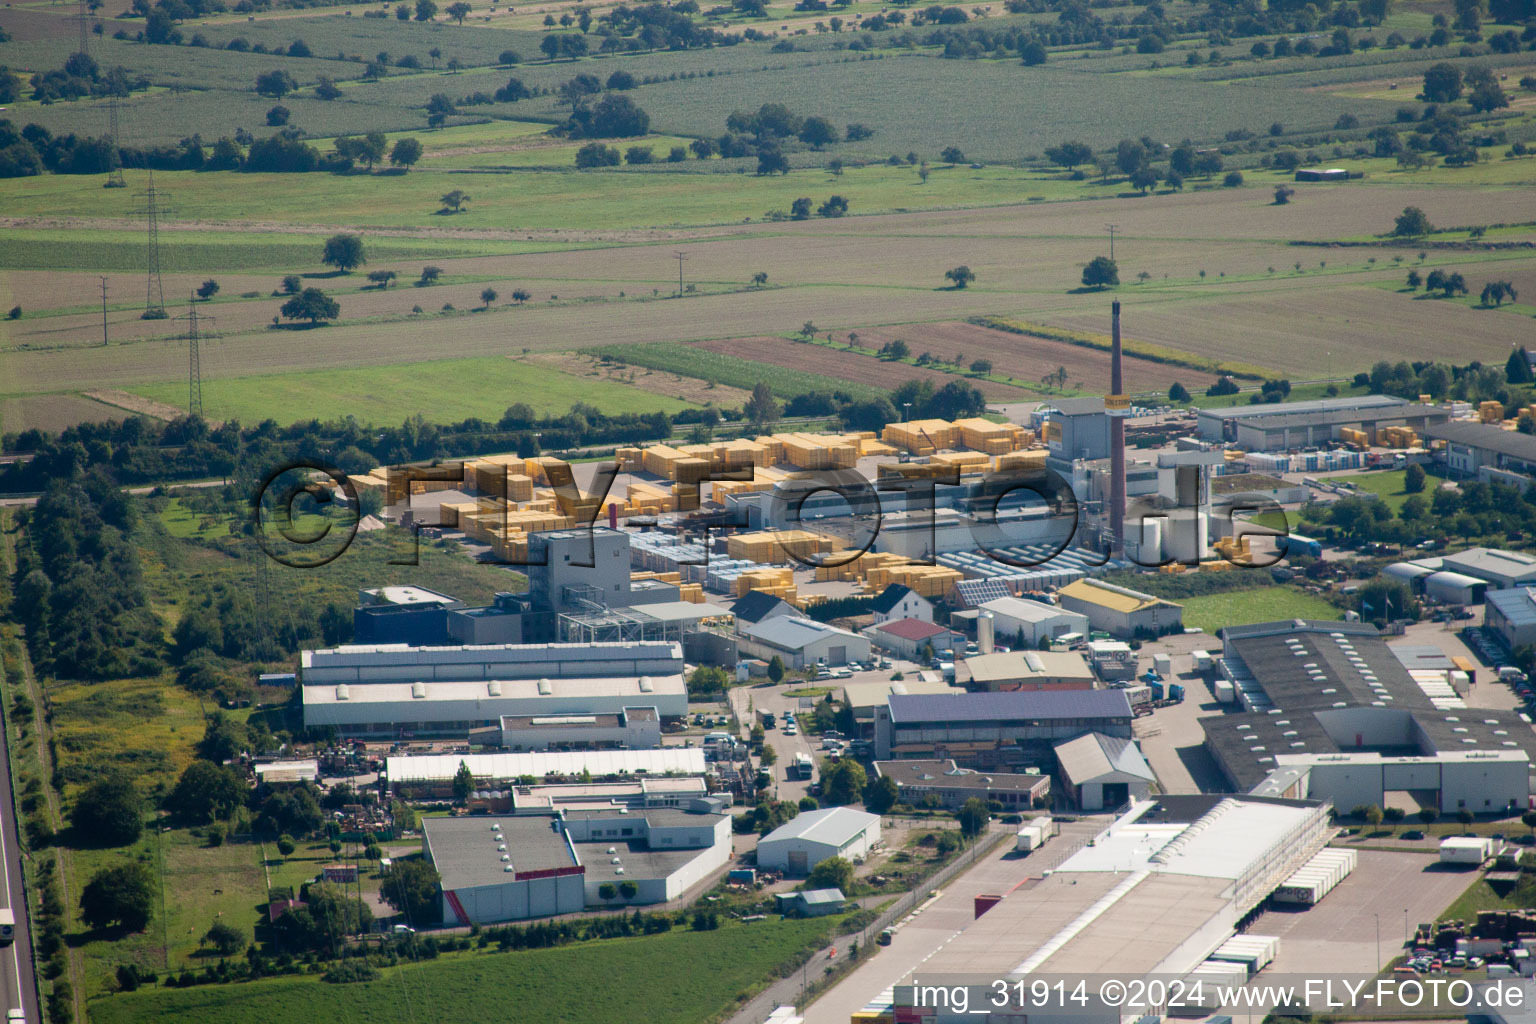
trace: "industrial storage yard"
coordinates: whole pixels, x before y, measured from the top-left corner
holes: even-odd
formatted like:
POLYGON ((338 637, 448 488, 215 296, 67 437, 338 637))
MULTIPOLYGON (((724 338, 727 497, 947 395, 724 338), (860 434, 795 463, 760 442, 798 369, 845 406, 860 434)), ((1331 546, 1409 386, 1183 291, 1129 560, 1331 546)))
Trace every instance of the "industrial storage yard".
POLYGON ((1529 0, 1346 0, 1221 4, 1009 0, 967 7, 880 0, 486 4, 473 0, 26 0, 0 8, 0 855, 0 991, 8 1024, 436 1024, 959 1024, 1216 1024, 1367 1020, 1532 1024, 1493 995, 1536 985, 1536 364, 1530 349, 1535 287, 1536 19, 1529 0), (1319 978, 1475 990, 1482 1006, 1311 1003, 1270 985, 1319 978), (1151 998, 1115 1004, 1108 983, 1141 984, 1151 998))

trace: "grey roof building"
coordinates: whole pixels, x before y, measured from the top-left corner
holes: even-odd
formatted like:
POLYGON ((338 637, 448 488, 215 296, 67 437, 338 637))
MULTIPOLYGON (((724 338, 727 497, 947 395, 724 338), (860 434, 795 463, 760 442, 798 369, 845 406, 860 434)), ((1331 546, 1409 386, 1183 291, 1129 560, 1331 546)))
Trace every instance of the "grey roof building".
POLYGON ((1431 424, 1444 424, 1449 418, 1448 410, 1414 403, 1387 394, 1330 398, 1290 403, 1266 404, 1199 410, 1197 422, 1200 437, 1206 440, 1232 442, 1248 450, 1269 451, 1324 443, 1339 437, 1339 428, 1350 427, 1372 430, 1393 425, 1408 426, 1423 434, 1431 424))
POLYGON ((1485 627, 1497 631, 1511 649, 1525 645, 1536 644, 1536 593, 1525 587, 1516 587, 1511 589, 1488 591, 1485 600, 1485 627))
POLYGON ((776 654, 792 668, 802 668, 822 662, 832 666, 842 665, 851 660, 865 661, 870 655, 870 640, 855 633, 807 618, 780 616, 740 626, 742 650, 754 656, 769 659, 776 654))
POLYGON ((1054 745, 1064 796, 1083 810, 1092 811, 1118 808, 1130 800, 1146 800, 1156 777, 1132 739, 1089 733, 1054 745))
MULTIPOLYGON (((1381 804, 1386 791, 1436 792, 1440 811, 1492 812, 1506 808, 1512 799, 1523 806, 1530 789, 1522 766, 1536 758, 1536 733, 1514 712, 1469 707, 1452 692, 1438 672, 1420 670, 1418 679, 1368 623, 1285 620, 1224 629, 1223 672, 1233 681, 1245 713, 1201 719, 1207 748, 1237 792, 1325 797, 1346 810, 1362 804, 1381 804), (1310 784, 1303 773, 1280 789, 1256 789, 1287 765, 1310 765, 1310 784), (1520 764, 1505 771, 1510 757, 1520 764)), ((1409 651, 1409 664, 1423 663, 1409 651)))
POLYGON ((959 693, 951 695, 893 695, 875 712, 875 753, 879 760, 948 757, 965 767, 993 768, 1026 764, 1050 758, 1049 748, 1052 743, 1093 731, 1129 738, 1134 715, 1123 690, 1076 690, 959 693))
POLYGON ((1523 487, 1529 484, 1529 478, 1536 474, 1536 437, 1502 429, 1498 426, 1469 421, 1441 422, 1425 428, 1424 437, 1447 442, 1441 458, 1452 476, 1502 480, 1523 487))

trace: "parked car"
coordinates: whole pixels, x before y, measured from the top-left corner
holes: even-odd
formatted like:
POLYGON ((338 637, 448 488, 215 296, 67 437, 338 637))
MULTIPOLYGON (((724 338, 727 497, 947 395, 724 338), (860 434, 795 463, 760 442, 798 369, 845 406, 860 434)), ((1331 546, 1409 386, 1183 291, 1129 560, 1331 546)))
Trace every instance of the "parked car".
POLYGON ((1423 840, 1425 837, 1425 832, 1418 830, 1411 830, 1403 833, 1401 839, 1412 841, 1423 840))

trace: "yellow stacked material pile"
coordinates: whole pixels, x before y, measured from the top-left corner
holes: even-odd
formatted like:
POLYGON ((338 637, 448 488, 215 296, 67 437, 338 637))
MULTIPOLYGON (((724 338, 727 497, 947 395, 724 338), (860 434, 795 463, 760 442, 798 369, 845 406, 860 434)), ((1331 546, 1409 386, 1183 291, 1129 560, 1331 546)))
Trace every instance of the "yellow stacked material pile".
POLYGON ((711 444, 690 444, 681 446, 677 449, 687 456, 713 462, 715 457, 715 446, 711 444))
POLYGON ((986 472, 992 462, 989 456, 980 451, 970 451, 966 452, 940 452, 931 457, 930 464, 954 468, 962 475, 986 472))
POLYGON ((879 463, 876 467, 878 481, 903 479, 908 480, 935 479, 944 480, 956 478, 963 470, 959 466, 939 461, 937 455, 922 463, 879 463))
POLYGON ((1223 537, 1212 543, 1212 547, 1222 559, 1231 560, 1246 560, 1250 554, 1250 540, 1248 536, 1238 537, 1223 537))
POLYGON ((485 543, 491 543, 496 532, 501 531, 506 524, 507 510, 486 509, 469 514, 459 513, 458 526, 470 539, 485 543))
POLYGON ((1037 470, 1044 470, 1049 449, 1039 448, 1034 449, 1015 451, 997 456, 993 467, 999 472, 1037 470))
POLYGON ((978 417, 955 420, 953 425, 959 434, 959 441, 964 447, 991 455, 1001 455, 1028 444, 1031 437, 1030 432, 1010 423, 997 423, 978 417))
POLYGON ((555 492, 545 489, 540 489, 535 492, 530 500, 518 503, 518 507, 526 510, 548 512, 558 511, 559 506, 555 492))
POLYGON ((920 595, 929 598, 942 598, 954 584, 964 578, 958 570, 937 566, 908 564, 896 566, 873 568, 866 574, 866 590, 871 593, 878 593, 893 583, 905 585, 920 595))
POLYGON ((743 572, 733 582, 735 596, 740 597, 752 590, 759 590, 780 596, 783 590, 794 586, 792 570, 786 567, 765 567, 761 569, 743 572))
POLYGON ((555 530, 569 529, 577 523, 572 517, 548 511, 518 508, 505 512, 505 525, 510 529, 521 530, 528 533, 555 530))
POLYGON ((1347 427, 1341 427, 1339 431, 1340 440, 1348 444, 1364 447, 1369 446, 1369 437, 1364 430, 1347 427))
POLYGON ((366 493, 377 493, 387 496, 388 486, 387 470, 382 467, 378 467, 364 475, 349 475, 349 480, 360 495, 366 493))
POLYGON ((1495 401, 1485 401, 1478 404, 1478 412, 1480 421, 1484 423, 1499 423, 1505 418, 1502 403, 1495 401))
POLYGON ((672 474, 669 478, 681 483, 694 484, 707 478, 710 474, 712 465, 710 460, 696 457, 683 457, 671 463, 672 474))
POLYGON ((694 583, 679 584, 679 600, 701 604, 706 602, 702 584, 694 583))
POLYGON ((1411 428, 1403 426, 1391 426, 1380 429, 1379 434, 1382 446, 1393 448, 1412 448, 1418 446, 1419 440, 1415 431, 1411 428))
MULTIPOLYGON (((841 449, 850 448, 837 442, 828 444, 831 439, 815 435, 794 433, 775 435, 774 440, 781 444, 783 452, 783 463, 802 469, 813 470, 824 470, 839 468, 840 460, 852 465, 846 450, 834 450, 834 445, 841 449)), ((854 460, 857 456, 856 449, 852 449, 854 460)))
POLYGON ((894 447, 881 441, 872 439, 860 439, 859 444, 859 452, 861 457, 881 457, 894 456, 898 454, 898 450, 894 447))
POLYGON ((714 462, 724 469, 737 469, 749 467, 765 467, 769 465, 769 452, 767 448, 755 441, 743 438, 715 444, 713 451, 714 462))
POLYGON ((569 465, 564 460, 549 456, 538 456, 523 459, 522 472, 527 475, 539 486, 549 486, 561 480, 569 478, 569 465))
POLYGON ((1246 458, 1246 452, 1234 449, 1223 452, 1224 458, 1228 463, 1246 458))
MULTIPOLYGON (((909 560, 905 557, 894 553, 868 551, 842 564, 836 564, 815 567, 814 578, 817 582, 844 581, 853 581, 865 578, 872 569, 879 567, 898 566, 908 564, 909 560)), ((842 562, 841 557, 835 561, 842 562)))
POLYGON ((645 448, 642 454, 642 468, 647 472, 668 479, 676 479, 674 463, 689 457, 677 449, 665 444, 658 444, 645 448))
POLYGON ((484 506, 478 502, 467 502, 463 503, 444 503, 439 506, 440 523, 444 527, 455 528, 459 526, 461 516, 472 515, 483 510, 484 506))
POLYGON ((616 449, 615 458, 620 472, 631 473, 640 471, 643 467, 643 451, 639 447, 629 446, 624 446, 616 449))
POLYGON ((630 481, 626 494, 628 505, 632 507, 625 514, 647 514, 652 515, 672 511, 675 507, 675 501, 670 490, 644 481, 630 481))
POLYGON ((782 563, 793 557, 809 559, 818 554, 824 554, 837 550, 839 546, 833 538, 803 530, 784 530, 737 534, 727 538, 727 557, 767 564, 782 563))
POLYGON ((784 464, 785 455, 783 442, 775 436, 764 435, 757 438, 753 441, 763 449, 765 458, 769 466, 784 464))
POLYGON ((504 561, 525 564, 528 560, 528 550, 527 535, 519 530, 508 530, 497 533, 491 540, 491 545, 496 555, 504 561))
POLYGON ((882 434, 882 441, 917 455, 926 455, 938 450, 956 447, 958 432, 950 422, 940 419, 931 419, 888 424, 882 434))

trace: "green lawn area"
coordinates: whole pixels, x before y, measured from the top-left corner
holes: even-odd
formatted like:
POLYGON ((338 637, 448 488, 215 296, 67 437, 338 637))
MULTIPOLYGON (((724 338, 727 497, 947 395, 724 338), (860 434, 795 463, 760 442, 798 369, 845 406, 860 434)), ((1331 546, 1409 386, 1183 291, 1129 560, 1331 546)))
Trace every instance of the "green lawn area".
MULTIPOLYGON (((1193 392, 1190 405, 1200 408, 1220 408, 1249 405, 1252 392, 1244 392, 1234 395, 1208 396, 1201 392, 1193 392)), ((1329 385, 1324 383, 1295 384, 1287 398, 1288 402, 1308 401, 1328 397, 1327 390, 1329 385)), ((1369 388, 1356 388, 1346 383, 1339 383, 1334 385, 1337 396, 1346 397, 1363 395, 1369 392, 1369 388)), ((1341 356, 1333 370, 1333 376, 1344 376, 1346 370, 1352 373, 1355 369, 1341 356)), ((1327 372, 1320 367, 1319 372, 1327 372)))
POLYGON ((1463 894, 1440 915, 1439 920, 1455 920, 1474 921, 1479 910, 1511 909, 1521 909, 1529 905, 1529 891, 1503 886, 1499 887, 1506 895, 1501 897, 1479 872, 1475 878, 1463 894))
MULTIPOLYGON (((1349 482, 1361 491, 1367 492, 1381 497, 1396 515, 1410 496, 1403 488, 1406 470, 1389 470, 1319 478, 1325 482, 1349 482)), ((1427 472, 1422 495, 1427 499, 1444 479, 1427 472)))
POLYGON ((500 1024, 508 1020, 563 1024, 632 1020, 700 1022, 714 1018, 803 948, 820 946, 841 918, 774 920, 745 925, 727 921, 715 932, 674 931, 659 935, 591 941, 561 948, 510 953, 490 952, 458 953, 383 971, 378 981, 347 985, 327 985, 312 977, 283 978, 245 984, 150 990, 93 999, 89 1005, 90 1024, 246 1024, 258 1020, 283 1020, 299 1011, 308 1020, 342 1024, 414 1024, 426 1020, 471 1024, 500 1024))
POLYGON ((1213 635, 1221 627, 1296 618, 1331 620, 1340 618, 1339 610, 1321 598, 1287 586, 1273 585, 1247 590, 1231 591, 1179 599, 1184 608, 1183 619, 1185 627, 1198 627, 1213 635))
MULTIPOLYGON (((268 418, 287 424, 319 415, 326 420, 355 415, 360 422, 400 422, 417 412, 438 423, 476 417, 496 421, 514 402, 528 403, 541 415, 565 413, 577 401, 595 405, 609 415, 663 411, 671 414, 691 407, 687 402, 611 381, 585 378, 507 358, 485 357, 318 372, 261 375, 203 381, 203 397, 208 416, 256 423, 268 418)), ((171 404, 185 400, 185 381, 136 387, 137 394, 171 404)))

